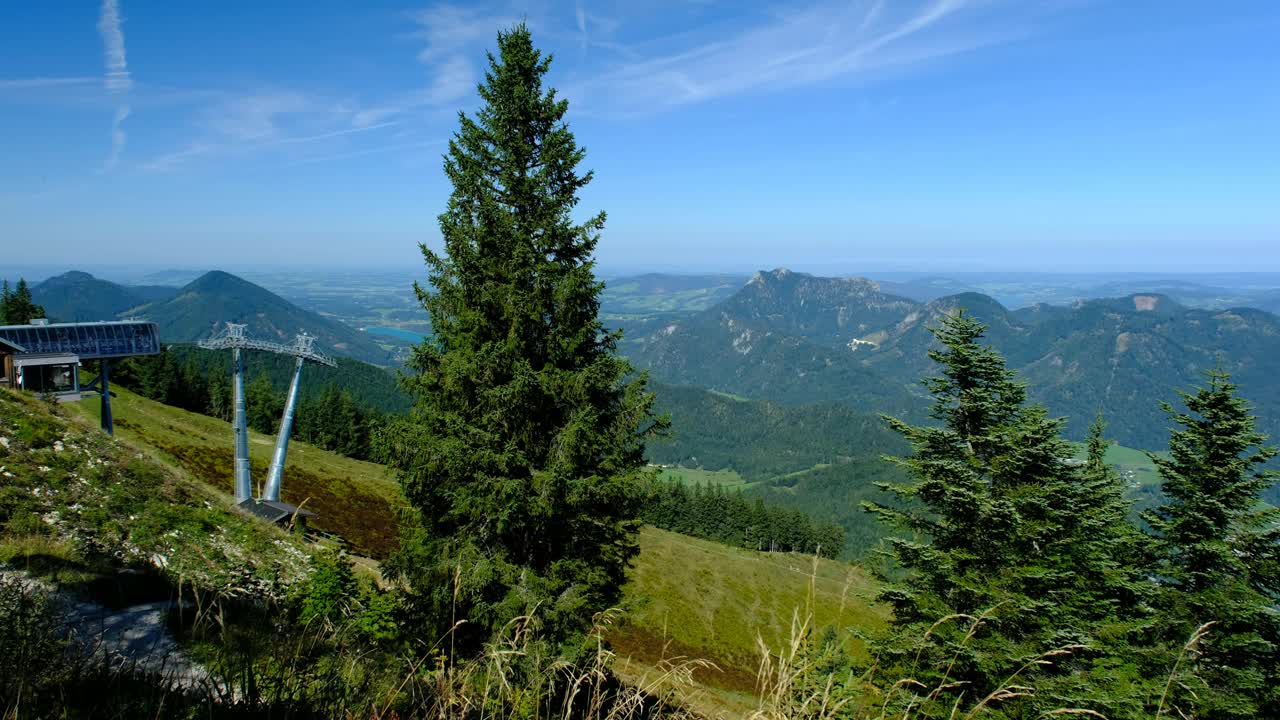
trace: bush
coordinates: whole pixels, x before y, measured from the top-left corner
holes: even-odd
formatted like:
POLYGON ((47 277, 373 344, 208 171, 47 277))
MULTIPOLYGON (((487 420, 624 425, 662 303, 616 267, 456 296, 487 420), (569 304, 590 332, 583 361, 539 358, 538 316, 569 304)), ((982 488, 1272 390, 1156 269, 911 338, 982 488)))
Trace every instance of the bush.
POLYGON ((334 552, 323 552, 312 557, 312 575, 302 584, 297 596, 299 621, 305 626, 320 623, 330 627, 338 625, 345 616, 350 616, 358 600, 358 586, 351 561, 345 557, 334 552))
POLYGON ((8 533, 15 536, 36 535, 42 536, 50 534, 50 528, 37 514, 29 510, 20 510, 12 514, 5 526, 8 533))
POLYGON ((372 583, 364 584, 355 577, 353 563, 343 554, 327 550, 312 557, 312 572, 307 581, 301 584, 295 596, 296 611, 300 624, 310 627, 318 624, 327 632, 349 627, 363 640, 376 643, 386 643, 399 637, 399 626, 396 620, 400 607, 395 595, 382 591, 372 583))
POLYGON ((45 592, 38 586, 18 576, 6 573, 0 576, 0 695, 3 695, 5 708, 27 708, 43 690, 53 688, 65 679, 64 644, 59 638, 59 630, 63 624, 45 592))
POLYGON ((31 495, 29 489, 13 485, 0 486, 0 522, 5 523, 16 514, 25 509, 31 504, 31 495))
POLYGON ((34 449, 49 447, 62 436, 58 424, 51 418, 44 415, 30 413, 14 418, 15 437, 23 443, 34 449))

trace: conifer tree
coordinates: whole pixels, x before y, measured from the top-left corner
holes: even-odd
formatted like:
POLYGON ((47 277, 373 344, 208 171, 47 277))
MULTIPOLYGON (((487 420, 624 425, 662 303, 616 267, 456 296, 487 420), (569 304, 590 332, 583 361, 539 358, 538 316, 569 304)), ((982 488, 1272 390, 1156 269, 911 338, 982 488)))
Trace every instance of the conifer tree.
POLYGON ((1181 642, 1203 623, 1214 622, 1201 645, 1196 671, 1205 686, 1193 688, 1195 695, 1182 700, 1195 708, 1195 716, 1210 719, 1280 717, 1280 510, 1263 506, 1260 495, 1277 480, 1277 472, 1263 468, 1278 452, 1256 428, 1250 405, 1240 397, 1227 372, 1214 370, 1207 373, 1207 385, 1191 393, 1179 393, 1188 411, 1182 413, 1166 402, 1163 406, 1176 426, 1170 437, 1169 457, 1151 455, 1162 478, 1163 504, 1144 516, 1156 534, 1160 562, 1156 570, 1165 587, 1159 598, 1170 644, 1181 642))
POLYGON ((971 585, 972 579, 996 568, 1004 553, 995 541, 1012 531, 1007 504, 998 504, 991 490, 991 465, 1027 394, 995 350, 978 342, 985 327, 962 312, 944 318, 941 326, 932 330, 943 349, 930 350, 930 357, 941 366, 942 374, 923 381, 934 397, 931 416, 943 425, 914 426, 896 418, 886 417, 886 423, 910 442, 914 452, 910 457, 885 459, 904 468, 914 481, 881 486, 903 502, 897 508, 869 502, 863 506, 889 523, 925 540, 897 538, 891 541, 897 562, 913 572, 908 585, 887 589, 883 598, 893 606, 895 622, 901 625, 932 621, 954 611, 977 612, 991 599, 971 585))
POLYGON ((1110 617, 1136 617, 1144 612, 1146 598, 1151 588, 1143 576, 1143 569, 1148 566, 1148 545, 1143 535, 1129 519, 1132 503, 1124 496, 1124 482, 1118 471, 1106 462, 1105 455, 1109 442, 1105 436, 1106 423, 1100 413, 1088 429, 1085 462, 1077 476, 1078 490, 1074 494, 1076 505, 1075 519, 1080 528, 1069 559, 1082 581, 1071 598, 1083 616, 1101 620, 1110 617))
POLYGON ((921 717, 951 712, 953 700, 982 698, 1026 662, 1047 651, 1088 641, 1090 625, 1078 611, 1077 593, 1091 582, 1075 565, 1080 543, 1099 531, 1076 515, 1080 504, 1107 505, 1106 501, 1084 499, 1090 486, 1070 462, 1071 448, 1061 437, 1063 420, 1049 417, 1042 407, 1025 404, 1026 390, 995 349, 979 342, 986 328, 962 311, 945 318, 933 331, 942 348, 929 352, 942 374, 924 381, 934 397, 931 415, 940 425, 914 426, 893 417, 885 420, 912 444, 911 456, 888 459, 908 471, 909 482, 881 485, 899 500, 897 507, 868 503, 865 507, 907 534, 890 540, 892 559, 906 576, 887 578, 881 596, 894 610, 890 636, 878 644, 879 663, 887 678, 946 679, 948 691, 940 695, 932 709, 920 708, 921 717))
POLYGON ((284 398, 276 390, 265 372, 259 372, 247 385, 245 391, 246 413, 246 423, 249 428, 265 434, 273 434, 277 431, 284 405, 284 398))
POLYGON ((25 279, 20 278, 14 290, 10 292, 8 281, 4 282, 2 291, 0 291, 0 324, 20 325, 29 323, 33 319, 42 318, 46 316, 44 308, 34 303, 30 289, 25 279))
POLYGON ((414 583, 428 615, 447 629, 455 617, 468 622, 453 635, 456 642, 479 641, 514 617, 531 613, 541 621, 545 638, 567 638, 619 599, 625 570, 635 553, 645 467, 644 438, 664 424, 652 415, 653 395, 615 350, 621 333, 605 331, 598 318, 602 285, 594 275, 593 253, 605 223, 604 212, 576 221, 572 213, 593 173, 578 171, 584 155, 565 122, 567 103, 543 84, 552 59, 536 50, 524 24, 498 34, 498 48, 478 89, 483 105, 472 118, 462 113, 443 166, 454 189, 439 220, 444 253, 422 246, 431 284, 415 289, 432 322, 433 336, 414 350, 406 386, 417 398, 410 419, 383 432, 383 453, 399 471, 404 492, 422 516, 418 542, 391 565, 414 583))

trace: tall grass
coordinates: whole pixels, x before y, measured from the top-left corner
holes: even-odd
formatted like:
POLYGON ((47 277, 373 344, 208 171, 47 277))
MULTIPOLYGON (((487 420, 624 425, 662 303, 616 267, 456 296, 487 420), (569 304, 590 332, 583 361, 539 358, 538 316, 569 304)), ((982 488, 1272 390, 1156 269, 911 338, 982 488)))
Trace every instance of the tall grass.
MULTIPOLYGON (((864 674, 855 677, 850 669, 825 663, 821 643, 815 639, 812 580, 808 607, 796 609, 792 615, 790 638, 777 648, 770 647, 759 634, 756 638, 760 657, 757 686, 759 704, 749 720, 923 720, 927 719, 970 720, 985 716, 1013 717, 1058 717, 1062 716, 1106 718, 1102 713, 1089 708, 1061 707, 1029 714, 1016 703, 1037 696, 1036 672, 1047 670, 1087 648, 1081 645, 1065 645, 1026 659, 993 690, 982 697, 966 693, 966 683, 951 676, 957 660, 999 608, 990 608, 977 615, 958 614, 940 618, 919 638, 914 671, 898 678, 877 677, 880 669, 874 662, 864 674), (965 631, 953 654, 927 669, 920 664, 924 649, 938 629, 959 623, 965 631), (915 677, 935 677, 928 684, 915 677)), ((1214 622, 1197 628, 1173 660, 1159 698, 1147 698, 1148 717, 1157 720, 1194 717, 1186 707, 1175 707, 1175 695, 1195 700, 1196 686, 1204 687, 1193 666, 1200 646, 1214 622)))
POLYGON ((65 631, 71 625, 43 587, 5 577, 0 582, 0 718, 51 717, 159 718, 163 717, 310 718, 432 718, 438 720, 637 720, 692 717, 677 701, 693 687, 693 673, 709 664, 695 659, 674 659, 638 682, 623 684, 609 671, 614 658, 604 639, 618 612, 602 613, 586 639, 590 649, 577 663, 565 662, 540 640, 533 617, 516 618, 486 647, 482 655, 466 662, 450 662, 443 650, 448 647, 448 636, 425 648, 385 650, 359 641, 353 621, 295 626, 280 618, 279 609, 247 604, 232 597, 193 593, 174 621, 189 638, 200 663, 196 676, 147 669, 158 667, 190 667, 188 658, 149 658, 146 667, 132 660, 83 651, 65 631))

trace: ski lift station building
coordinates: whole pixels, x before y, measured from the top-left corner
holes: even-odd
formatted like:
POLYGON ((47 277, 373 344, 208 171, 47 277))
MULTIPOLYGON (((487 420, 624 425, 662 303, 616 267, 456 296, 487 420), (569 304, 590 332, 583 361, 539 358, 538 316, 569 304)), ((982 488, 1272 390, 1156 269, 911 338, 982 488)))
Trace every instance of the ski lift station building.
POLYGON ((0 325, 0 386, 51 395, 61 401, 79 400, 86 391, 100 393, 103 399, 103 428, 111 432, 109 400, 109 371, 112 360, 133 356, 158 354, 161 350, 157 325, 151 322, 134 320, 75 323, 49 323, 43 320, 33 320, 29 325, 0 325), (96 364, 98 376, 89 383, 82 383, 81 372, 87 363, 96 364))

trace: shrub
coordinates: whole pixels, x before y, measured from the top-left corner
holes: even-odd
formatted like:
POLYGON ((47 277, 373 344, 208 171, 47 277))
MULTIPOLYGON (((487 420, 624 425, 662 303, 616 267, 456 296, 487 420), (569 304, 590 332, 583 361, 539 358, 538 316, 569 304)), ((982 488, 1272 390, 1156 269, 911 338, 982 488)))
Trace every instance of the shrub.
POLYGON ((2 574, 0 578, 0 693, 5 701, 5 710, 12 708, 27 708, 43 690, 54 687, 64 679, 64 644, 59 638, 59 629, 63 624, 47 595, 39 586, 14 574, 2 574))
POLYGON ((11 516, 5 526, 9 534, 18 536, 29 535, 37 535, 41 536, 48 535, 50 531, 49 527, 36 513, 24 509, 16 512, 11 516))

